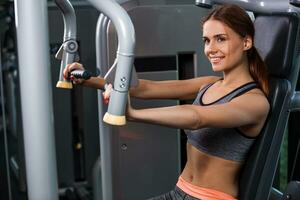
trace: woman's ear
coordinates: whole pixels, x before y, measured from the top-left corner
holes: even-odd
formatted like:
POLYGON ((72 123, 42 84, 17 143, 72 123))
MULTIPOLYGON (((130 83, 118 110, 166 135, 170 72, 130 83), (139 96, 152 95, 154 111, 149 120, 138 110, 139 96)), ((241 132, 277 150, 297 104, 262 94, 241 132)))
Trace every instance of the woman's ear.
POLYGON ((245 51, 251 49, 253 45, 253 39, 248 35, 244 37, 244 49, 245 51))

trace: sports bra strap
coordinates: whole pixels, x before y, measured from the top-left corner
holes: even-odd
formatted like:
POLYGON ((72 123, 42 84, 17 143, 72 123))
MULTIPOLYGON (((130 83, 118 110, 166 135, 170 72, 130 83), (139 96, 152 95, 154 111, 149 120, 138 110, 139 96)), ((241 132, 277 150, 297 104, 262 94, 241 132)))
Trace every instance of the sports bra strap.
POLYGON ((244 84, 227 94, 213 102, 206 104, 203 103, 202 98, 204 94, 214 83, 209 84, 199 91, 198 96, 199 100, 199 104, 203 106, 211 105, 216 104, 225 103, 231 101, 232 99, 237 97, 255 88, 258 88, 258 84, 255 82, 249 82, 245 84, 244 84))
POLYGON ((258 88, 258 86, 256 82, 250 82, 248 83, 247 83, 241 86, 229 93, 229 94, 226 99, 228 100, 228 102, 232 100, 232 99, 237 97, 255 88, 258 88))

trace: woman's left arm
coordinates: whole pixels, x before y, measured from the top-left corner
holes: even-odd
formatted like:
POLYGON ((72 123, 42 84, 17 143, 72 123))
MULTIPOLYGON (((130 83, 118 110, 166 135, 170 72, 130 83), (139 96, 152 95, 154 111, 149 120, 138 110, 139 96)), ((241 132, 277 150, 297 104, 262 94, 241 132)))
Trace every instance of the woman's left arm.
POLYGON ((214 127, 230 128, 233 127, 240 127, 248 125, 254 125, 265 120, 269 110, 269 104, 266 98, 260 94, 254 94, 245 94, 227 103, 216 105, 205 106, 189 105, 183 105, 167 107, 156 108, 136 110, 129 106, 127 113, 130 120, 156 124, 177 128, 186 129, 196 129, 209 126, 214 127))

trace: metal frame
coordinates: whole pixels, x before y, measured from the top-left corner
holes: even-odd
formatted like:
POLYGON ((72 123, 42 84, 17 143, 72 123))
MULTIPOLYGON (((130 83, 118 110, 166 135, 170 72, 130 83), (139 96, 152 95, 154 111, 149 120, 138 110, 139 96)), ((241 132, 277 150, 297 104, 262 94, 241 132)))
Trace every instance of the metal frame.
POLYGON ((252 11, 254 11, 258 13, 274 14, 275 13, 300 12, 300 9, 290 4, 289 1, 284 1, 264 0, 265 1, 257 0, 246 1, 244 0, 225 0, 227 1, 221 0, 196 0, 195 3, 198 6, 203 7, 210 8, 215 4, 225 4, 223 3, 230 4, 236 4, 242 7, 247 10, 252 11))
POLYGON ((102 1, 93 0, 89 0, 98 10, 109 18, 115 26, 117 31, 119 43, 119 48, 117 54, 117 58, 118 60, 113 90, 111 94, 108 110, 104 118, 105 122, 115 125, 123 125, 126 123, 125 116, 125 110, 127 101, 128 91, 130 85, 131 75, 134 57, 135 43, 135 33, 133 25, 127 13, 119 4, 112 0, 102 1))
POLYGON ((64 75, 63 77, 63 72, 67 64, 73 63, 75 61, 78 48, 78 44, 76 40, 77 32, 76 17, 74 9, 70 2, 67 0, 55 0, 55 2, 58 7, 61 11, 63 16, 64 24, 64 32, 63 43, 59 49, 55 56, 57 59, 61 60, 61 64, 59 77, 59 81, 58 81, 56 86, 60 88, 70 89, 72 88, 72 84, 69 80, 65 80, 64 75))
POLYGON ((31 0, 26 1, 20 0, 15 0, 16 23, 20 77, 21 97, 25 152, 26 167, 28 196, 29 200, 58 200, 58 190, 55 147, 54 136, 52 96, 50 81, 50 76, 48 36, 48 30, 47 1, 31 0))
MULTIPOLYGON (((53 123, 53 115, 49 65, 48 46, 47 2, 38 0, 27 0, 29 1, 16 0, 15 2, 18 51, 20 67, 20 75, 22 106, 22 112, 24 131, 25 154, 28 189, 28 198, 34 200, 45 199, 54 200, 58 199, 58 192, 55 149, 53 123), (26 93, 30 90, 30 94, 26 93)), ((114 1, 105 1, 89 0, 96 8, 104 14, 98 26, 105 31, 107 26, 107 19, 104 15, 111 19, 117 30, 119 40, 118 63, 114 88, 108 109, 109 113, 115 116, 123 116, 124 114, 132 67, 135 44, 135 35, 133 26, 126 12, 114 1)), ((101 145, 101 157, 102 183, 105 183, 103 194, 103 198, 108 200, 113 199, 111 167, 111 147, 104 145, 109 145, 111 138, 105 138, 102 134, 101 145), (105 159, 108 163, 102 163, 105 159), (104 149, 108 150, 106 153, 104 149)), ((298 9, 289 5, 276 3, 270 4, 266 0, 264 6, 257 1, 252 1, 247 3, 244 1, 228 1, 225 3, 238 3, 247 9, 260 12, 274 13, 275 12, 290 12, 299 11, 298 9)), ((290 111, 298 111, 300 106, 300 96, 299 92, 295 92, 290 105, 290 111)), ((206 4, 221 3, 222 1, 205 0, 201 1, 197 0, 196 4, 206 4)), ((99 66, 107 66, 107 61, 98 61, 97 62, 99 66)), ((102 47, 97 50, 101 52, 102 47)), ((99 106, 99 110, 104 109, 99 106)))
MULTIPOLYGON (((111 128, 112 127, 100 120, 99 124, 100 140, 100 159, 101 163, 100 168, 101 173, 102 191, 102 199, 114 199, 113 182, 112 162, 113 155, 112 157, 113 137, 111 128)), ((96 61, 97 67, 100 71, 100 74, 103 78, 108 70, 107 41, 107 34, 106 34, 109 22, 109 19, 104 14, 100 14, 97 24, 96 29, 96 61)), ((99 115, 99 119, 102 119, 107 108, 103 101, 102 95, 102 91, 98 91, 98 100, 99 102, 98 107, 99 115)), ((101 192, 97 191, 94 188, 94 192, 99 196, 94 200, 98 200, 100 199, 99 195, 101 192)), ((94 181, 98 182, 101 180, 96 180, 94 181)))

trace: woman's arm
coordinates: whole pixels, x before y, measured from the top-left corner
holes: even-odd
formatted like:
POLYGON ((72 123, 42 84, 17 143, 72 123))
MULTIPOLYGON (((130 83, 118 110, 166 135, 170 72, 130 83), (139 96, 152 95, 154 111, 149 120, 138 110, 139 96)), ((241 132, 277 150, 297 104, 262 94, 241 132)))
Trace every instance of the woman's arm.
POLYGON ((179 106, 162 107, 158 108, 140 109, 139 110, 131 108, 132 107, 128 106, 127 114, 128 120, 135 121, 143 122, 153 124, 161 125, 170 127, 174 128, 189 129, 195 129, 198 127, 199 117, 195 109, 190 105, 177 105, 179 106))
POLYGON ((203 86, 216 81, 220 79, 220 77, 212 76, 205 76, 207 77, 202 77, 184 80, 173 80, 159 81, 155 81, 145 80, 139 79, 139 83, 138 87, 130 89, 130 95, 137 98, 146 99, 178 99, 182 100, 193 99, 195 98, 200 88, 203 86))
POLYGON ((91 77, 90 79, 86 80, 85 80, 80 84, 87 87, 92 87, 92 88, 104 90, 105 80, 101 77, 91 77))
MULTIPOLYGON (((138 86, 130 89, 130 95, 137 98, 146 99, 182 99, 180 100, 193 99, 197 94, 197 93, 201 87, 210 83, 217 81, 221 77, 211 76, 202 77, 184 80, 175 80, 159 81, 155 81, 139 79, 139 83, 138 86)), ((70 72, 77 69, 84 70, 83 65, 75 62, 67 66, 64 71, 64 76, 66 79, 70 79, 76 84, 81 84, 81 85, 98 89, 104 89, 105 81, 102 77, 93 77, 87 80, 79 79, 74 78, 76 77, 69 77, 70 72)))
MULTIPOLYGON (((183 105, 168 107, 157 108, 136 110, 132 109, 130 105, 128 107, 127 114, 129 120, 138 121, 155 124, 184 129, 197 129, 205 127, 215 127, 228 128, 258 125, 261 127, 267 116, 269 109, 269 103, 263 94, 249 93, 236 98, 232 101, 227 103, 216 105, 207 106, 187 105, 183 105)), ((256 130, 255 132, 249 134, 257 134, 256 130)), ((252 137, 256 135, 248 135, 252 137)))

